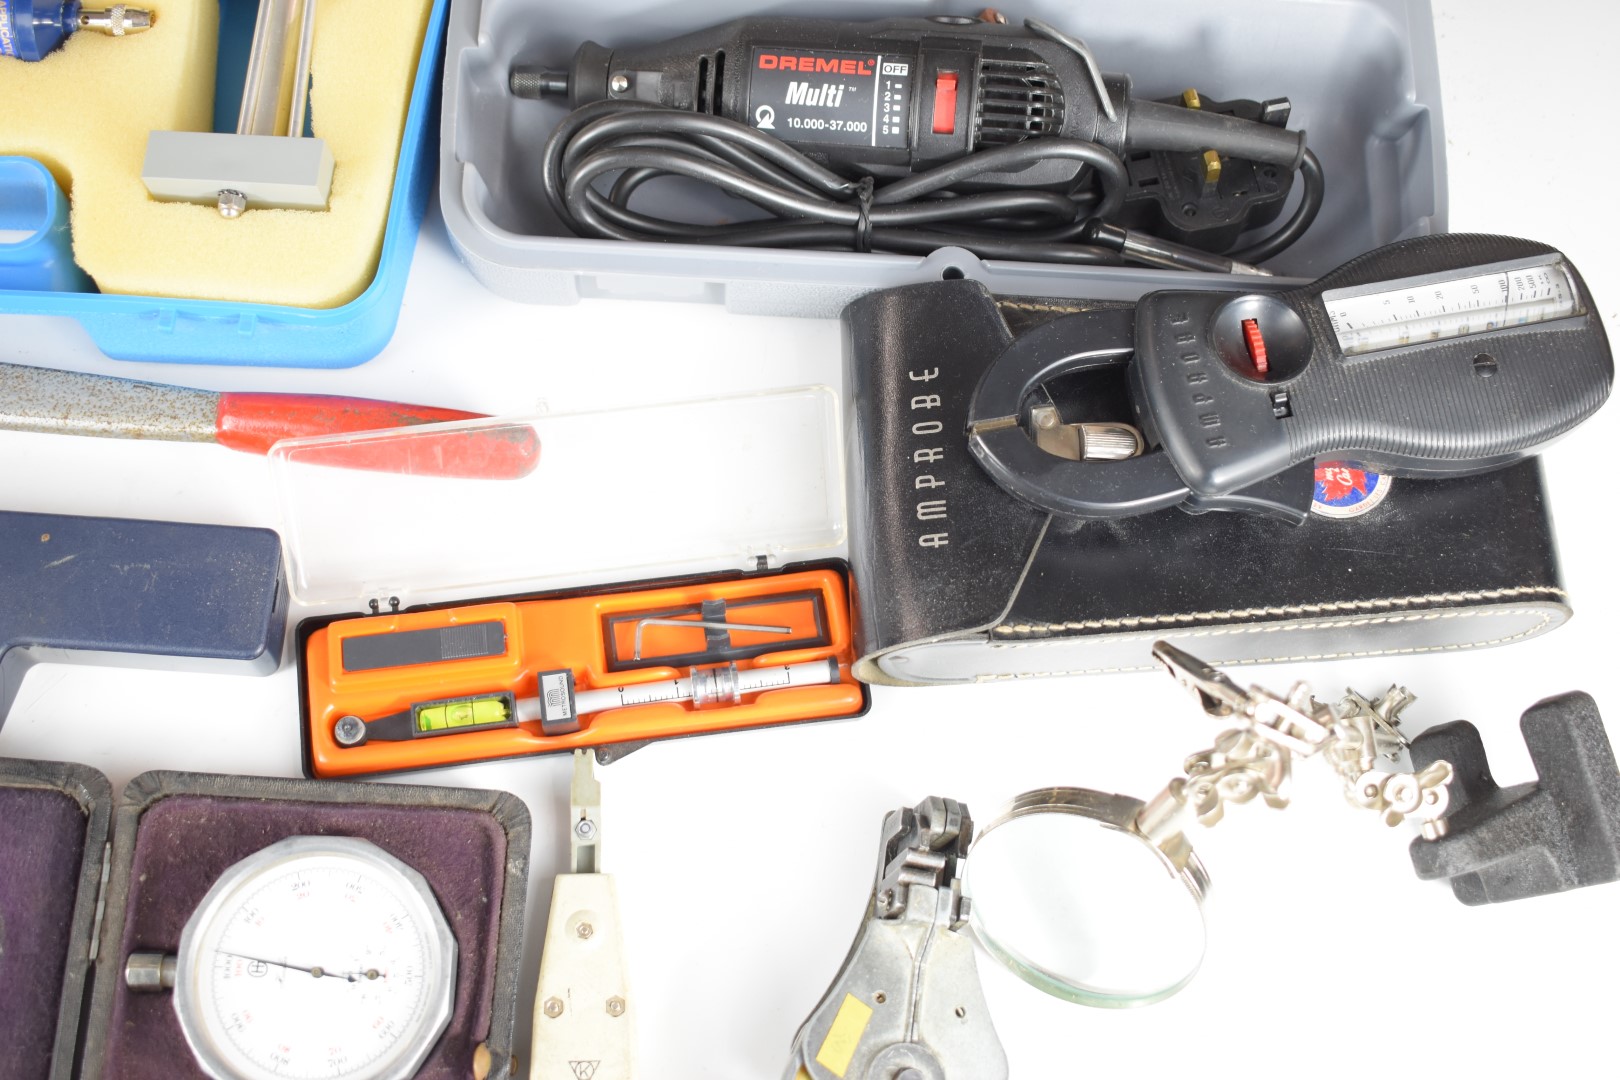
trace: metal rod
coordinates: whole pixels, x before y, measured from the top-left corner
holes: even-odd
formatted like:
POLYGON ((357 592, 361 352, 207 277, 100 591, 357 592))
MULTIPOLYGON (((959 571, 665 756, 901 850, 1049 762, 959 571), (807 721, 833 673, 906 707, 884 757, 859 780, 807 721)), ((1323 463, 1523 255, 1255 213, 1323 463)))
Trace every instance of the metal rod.
MULTIPOLYGON (((237 134, 274 135, 283 134, 282 110, 295 94, 290 81, 295 76, 289 69, 295 60, 295 54, 288 48, 295 21, 306 6, 295 0, 261 0, 245 78, 237 128, 237 134)), ((303 59, 300 51, 296 59, 303 59)))
POLYGON ((291 109, 289 115, 286 134, 291 137, 303 137, 308 97, 315 17, 316 0, 304 0, 300 41, 295 71, 291 109))
POLYGON ((679 618, 647 617, 636 622, 632 659, 641 660, 643 632, 648 625, 658 625, 701 628, 705 629, 738 630, 766 633, 787 634, 791 633, 791 627, 773 625, 738 623, 720 620, 695 620, 679 618))
POLYGON ((237 134, 253 134, 256 114, 258 114, 266 52, 273 47, 273 35, 274 13, 280 0, 262 0, 257 9, 255 27, 245 73, 237 127, 237 134))

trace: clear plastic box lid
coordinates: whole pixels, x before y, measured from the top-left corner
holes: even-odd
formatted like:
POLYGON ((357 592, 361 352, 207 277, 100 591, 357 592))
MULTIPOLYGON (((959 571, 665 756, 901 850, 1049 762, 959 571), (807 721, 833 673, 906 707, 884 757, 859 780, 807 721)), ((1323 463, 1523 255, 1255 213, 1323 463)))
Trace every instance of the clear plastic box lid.
POLYGON ((283 441, 270 454, 280 496, 293 597, 306 605, 425 602, 701 570, 746 569, 843 554, 846 528, 840 411, 832 389, 818 386, 686 403, 523 418, 497 418, 283 441))

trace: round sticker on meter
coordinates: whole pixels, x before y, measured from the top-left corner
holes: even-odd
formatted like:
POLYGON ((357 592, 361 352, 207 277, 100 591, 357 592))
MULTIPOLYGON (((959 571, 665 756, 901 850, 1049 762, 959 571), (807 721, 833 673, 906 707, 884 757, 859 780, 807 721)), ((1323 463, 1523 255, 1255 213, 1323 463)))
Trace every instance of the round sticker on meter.
POLYGON ((1387 496, 1392 482, 1388 476, 1371 470, 1359 462, 1349 461, 1324 461, 1316 464, 1312 513, 1329 518, 1345 519, 1359 517, 1381 504, 1387 496))

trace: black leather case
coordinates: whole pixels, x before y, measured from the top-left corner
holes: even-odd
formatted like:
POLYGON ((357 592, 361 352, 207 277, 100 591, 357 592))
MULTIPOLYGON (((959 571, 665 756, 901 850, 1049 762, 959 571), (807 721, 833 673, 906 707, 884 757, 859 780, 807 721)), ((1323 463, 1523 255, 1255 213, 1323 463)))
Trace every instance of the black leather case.
MULTIPOLYGON (((1147 670, 1151 642, 1168 638, 1214 663, 1299 661, 1458 649, 1503 644, 1544 633, 1570 617, 1536 460, 1485 475, 1447 480, 1396 480, 1382 505, 1349 521, 1314 516, 1300 527, 1241 513, 1190 515, 1174 509, 1132 518, 1086 522, 1051 516, 1003 492, 970 456, 964 434, 970 398, 985 368, 1020 332, 1088 306, 1087 302, 993 298, 976 282, 956 279, 874 293, 853 303, 843 315, 847 372, 851 550, 861 679, 884 684, 1147 670)), ((1057 392, 1066 414, 1118 397, 1118 389, 1095 382, 1057 392)))

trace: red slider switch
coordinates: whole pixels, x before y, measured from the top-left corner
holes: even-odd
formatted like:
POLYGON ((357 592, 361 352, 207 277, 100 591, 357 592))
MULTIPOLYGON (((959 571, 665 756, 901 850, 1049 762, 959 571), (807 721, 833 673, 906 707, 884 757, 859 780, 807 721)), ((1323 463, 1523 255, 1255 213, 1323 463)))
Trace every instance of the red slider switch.
POLYGON ((958 88, 958 75, 954 72, 939 72, 936 76, 933 111, 932 132, 936 134, 954 135, 958 88))
POLYGON ((1269 366, 1266 346, 1257 321, 1253 319, 1246 319, 1241 322, 1247 347, 1255 368, 1259 374, 1264 375, 1268 372, 1269 366))

